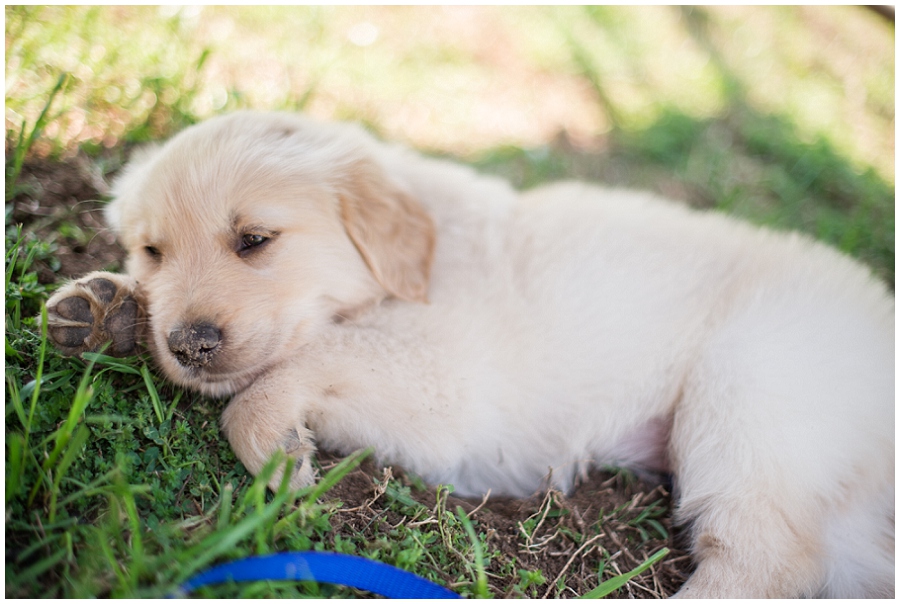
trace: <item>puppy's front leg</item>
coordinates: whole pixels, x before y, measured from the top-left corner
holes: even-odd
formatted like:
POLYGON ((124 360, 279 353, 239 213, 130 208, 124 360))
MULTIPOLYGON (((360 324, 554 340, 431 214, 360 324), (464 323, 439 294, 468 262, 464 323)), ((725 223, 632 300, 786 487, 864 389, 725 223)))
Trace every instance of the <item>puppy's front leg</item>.
MULTIPOLYGON (((315 447, 313 433, 305 425, 303 413, 297 409, 283 391, 274 386, 273 380, 263 377, 244 391, 235 396, 222 414, 222 428, 238 458, 255 477, 279 449, 295 460, 289 486, 295 489, 315 483, 316 473, 312 463, 315 447)), ((267 484, 272 491, 276 491, 282 482, 285 466, 281 465, 267 484)))

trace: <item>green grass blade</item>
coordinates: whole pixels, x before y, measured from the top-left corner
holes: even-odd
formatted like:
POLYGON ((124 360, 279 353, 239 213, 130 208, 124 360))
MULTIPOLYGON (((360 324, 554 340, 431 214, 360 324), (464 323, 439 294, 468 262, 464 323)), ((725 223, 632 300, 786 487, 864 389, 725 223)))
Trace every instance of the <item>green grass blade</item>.
POLYGON ((84 420, 86 424, 91 424, 95 425, 102 424, 109 422, 115 422, 127 425, 134 425, 139 422, 134 418, 115 414, 97 414, 95 415, 86 416, 84 420))
MULTIPOLYGON (((71 438, 88 404, 93 397, 93 392, 89 384, 94 362, 90 362, 86 368, 78 387, 67 417, 60 428, 53 434, 55 441, 54 448, 41 465, 43 472, 47 473, 54 465, 71 438)), ((35 409, 37 397, 40 389, 41 366, 39 366, 29 419, 29 427, 35 409)), ((42 316, 44 324, 41 352, 41 359, 46 343, 46 307, 42 306, 42 316)), ((28 504, 33 502, 42 481, 36 481, 29 495, 28 504)), ((26 440, 28 435, 26 431, 26 440)))
POLYGON ((133 575, 138 575, 142 572, 146 565, 143 542, 141 523, 134 495, 134 490, 130 485, 122 491, 121 497, 124 505, 126 515, 130 524, 131 547, 131 551, 133 563, 133 575))
POLYGON ((225 530, 231 523, 231 515, 233 492, 233 486, 229 483, 225 483, 221 490, 219 515, 217 523, 217 531, 225 530))
POLYGON ((663 548, 657 552, 640 565, 631 571, 622 575, 607 580, 603 582, 596 588, 581 596, 582 599, 594 599, 603 598, 626 584, 630 580, 636 576, 644 572, 659 560, 666 556, 669 552, 669 548, 663 548))
POLYGON ((33 264, 38 251, 37 247, 32 246, 29 250, 24 262, 21 263, 20 268, 19 281, 23 281, 28 270, 33 264))
POLYGON ((80 421, 82 420, 84 412, 93 397, 93 390, 90 383, 93 364, 91 361, 86 368, 78 387, 68 414, 66 419, 61 428, 61 437, 57 441, 53 451, 45 464, 45 469, 54 463, 61 452, 63 448, 71 437, 80 421))
POLYGON ((476 580, 474 592, 477 598, 488 598, 487 579, 485 569, 484 559, 481 544, 468 517, 465 513, 461 506, 457 506, 456 513, 473 547, 474 553, 476 576, 476 580))
POLYGON ((175 394, 171 403, 166 411, 166 418, 172 418, 175 410, 184 393, 184 390, 178 390, 175 394))
POLYGON ((4 338, 5 344, 5 353, 7 357, 13 357, 21 360, 22 356, 11 346, 8 339, 5 334, 4 338))
POLYGON ((99 353, 94 353, 86 352, 81 355, 85 360, 94 362, 103 365, 107 368, 123 373, 135 375, 142 375, 140 371, 129 365, 123 363, 120 359, 99 353))
MULTIPOLYGON (((7 580, 14 585, 21 585, 34 582, 36 578, 40 576, 60 562, 65 557, 66 553, 65 549, 60 549, 46 558, 39 560, 38 562, 24 570, 11 576, 7 574, 7 580)), ((9 583, 7 583, 7 590, 9 587, 9 583)))
POLYGON ((5 500, 7 504, 17 493, 20 487, 21 479, 24 474, 25 460, 24 454, 25 442, 24 436, 17 433, 7 435, 6 440, 8 455, 6 465, 6 483, 5 500))
POLYGON ((158 393, 147 365, 146 364, 141 367, 140 373, 143 379, 151 399, 152 406, 160 424, 162 424, 165 419, 163 412, 163 407, 158 393))
POLYGON ((55 521, 57 509, 57 501, 61 482, 66 472, 71 465, 80 454, 90 432, 84 425, 80 425, 73 438, 70 440, 65 452, 56 467, 54 472, 53 487, 51 491, 51 496, 49 518, 51 522, 55 521))
POLYGON ((69 495, 58 503, 59 506, 65 506, 78 499, 82 499, 98 495, 104 494, 109 492, 109 486, 113 481, 114 477, 120 472, 119 468, 115 468, 105 473, 92 481, 77 491, 69 495))
POLYGON ((52 549, 52 544, 58 540, 60 532, 67 530, 78 524, 78 518, 67 518, 59 522, 46 524, 42 522, 40 526, 26 525, 28 526, 18 526, 15 528, 23 528, 35 534, 35 538, 31 544, 20 551, 16 553, 15 560, 20 562, 31 558, 34 553, 40 550, 47 550, 52 549), (39 538, 38 535, 46 535, 39 538))
POLYGON ((344 459, 323 477, 315 486, 306 499, 306 503, 310 504, 314 503, 341 480, 346 475, 357 467, 367 457, 375 450, 371 447, 366 449, 356 451, 344 459))
POLYGON ((39 356, 37 369, 35 379, 35 387, 31 397, 31 403, 27 422, 25 429, 26 443, 30 432, 40 390, 47 345, 47 314, 46 305, 42 303, 41 310, 41 342, 39 350, 39 356))
POLYGON ((23 122, 14 153, 13 165, 11 171, 7 174, 6 189, 6 202, 15 197, 16 183, 23 167, 25 157, 41 133, 48 120, 48 112, 55 98, 69 80, 69 73, 63 73, 59 77, 33 127, 26 141, 24 134, 27 125, 23 122))
MULTIPOLYGON (((16 381, 11 376, 7 376, 8 389, 9 395, 9 404, 14 410, 18 417, 20 422, 24 428, 29 424, 25 413, 24 405, 22 403, 22 399, 21 392, 16 381)), ((7 408, 7 416, 10 414, 7 408)))
POLYGON ((15 240, 11 246, 6 250, 5 259, 6 264, 5 285, 8 290, 19 253, 22 240, 22 226, 20 223, 16 228, 17 230, 15 240))
POLYGON ((292 496, 291 492, 285 491, 275 496, 272 501, 256 514, 249 515, 224 531, 216 532, 193 548, 185 555, 186 563, 178 573, 179 580, 175 583, 181 583, 199 569, 207 565, 217 557, 232 550, 243 539, 249 536, 258 529, 265 526, 280 512, 282 507, 292 496))
POLYGON ((117 577, 120 586, 128 586, 128 581, 124 573, 117 558, 110 545, 114 540, 110 535, 104 534, 98 535, 97 544, 101 550, 109 567, 117 577))

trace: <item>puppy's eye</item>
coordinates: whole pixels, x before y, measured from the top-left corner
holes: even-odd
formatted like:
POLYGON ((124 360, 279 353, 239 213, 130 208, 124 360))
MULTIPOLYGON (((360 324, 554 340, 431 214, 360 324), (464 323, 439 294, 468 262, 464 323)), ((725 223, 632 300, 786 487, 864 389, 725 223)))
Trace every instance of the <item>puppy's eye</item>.
POLYGON ((241 236, 240 245, 238 251, 239 255, 244 255, 255 249, 260 248, 270 240, 270 238, 259 234, 248 233, 241 236))
POLYGON ((154 246, 144 246, 144 250, 149 257, 154 260, 159 260, 162 256, 161 252, 154 246))

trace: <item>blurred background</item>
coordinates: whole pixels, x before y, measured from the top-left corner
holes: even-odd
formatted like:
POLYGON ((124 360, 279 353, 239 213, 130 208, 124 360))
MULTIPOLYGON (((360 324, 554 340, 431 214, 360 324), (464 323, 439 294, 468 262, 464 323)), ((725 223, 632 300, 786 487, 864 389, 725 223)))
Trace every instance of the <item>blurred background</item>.
POLYGON ((6 144, 36 122, 57 89, 29 155, 65 157, 80 151, 95 155, 133 143, 163 137, 205 117, 239 108, 302 110, 320 118, 361 120, 384 138, 403 141, 425 151, 459 158, 528 186, 553 178, 576 177, 651 188, 700 206, 721 208, 770 225, 803 229, 869 261, 882 276, 893 280, 894 90, 894 22, 865 7, 379 7, 93 7, 6 7, 6 144))
POLYGON ((46 133, 56 143, 114 146, 122 137, 161 136, 186 123, 239 107, 302 109, 320 117, 364 120, 391 138, 405 140, 416 146, 467 156, 496 145, 539 146, 563 131, 588 147, 616 128, 641 129, 674 112, 696 120, 725 116, 739 106, 788 119, 807 142, 823 135, 858 165, 872 165, 887 179, 893 175, 894 53, 893 26, 862 7, 304 7, 164 7, 7 7, 7 127, 16 127, 23 118, 35 119, 60 72, 72 76, 46 133))

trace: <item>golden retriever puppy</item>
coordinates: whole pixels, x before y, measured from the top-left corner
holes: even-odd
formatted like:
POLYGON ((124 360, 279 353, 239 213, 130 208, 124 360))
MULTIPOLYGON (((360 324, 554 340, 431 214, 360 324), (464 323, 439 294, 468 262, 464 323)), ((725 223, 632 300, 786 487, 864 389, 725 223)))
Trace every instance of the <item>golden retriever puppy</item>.
POLYGON ((278 448, 298 459, 291 483, 298 487, 316 480, 311 459, 317 445, 343 453, 374 445, 380 460, 400 464, 435 483, 453 483, 459 493, 529 495, 547 482, 566 490, 592 463, 673 473, 676 485, 678 521, 689 526, 697 568, 679 596, 892 596, 894 578, 894 301, 886 287, 855 261, 802 236, 770 232, 643 194, 576 183, 558 184, 521 194, 499 179, 376 141, 356 126, 322 124, 291 114, 236 113, 192 127, 134 160, 115 185, 107 219, 129 253, 126 276, 95 272, 61 289, 48 303, 50 335, 64 352, 77 353, 110 343, 113 354, 128 354, 143 337, 170 379, 213 396, 232 396, 221 425, 241 461, 255 474, 278 448))

